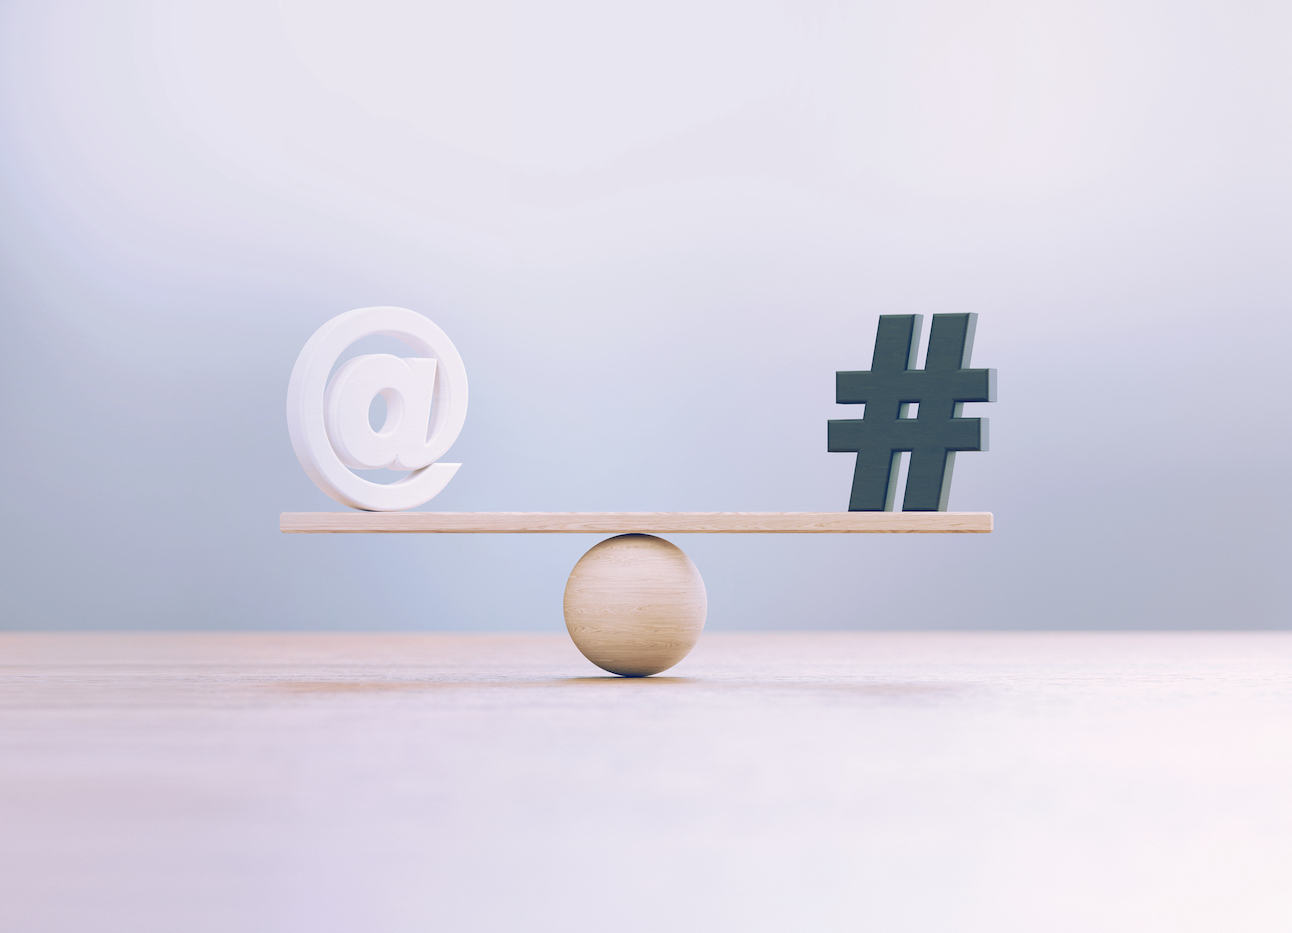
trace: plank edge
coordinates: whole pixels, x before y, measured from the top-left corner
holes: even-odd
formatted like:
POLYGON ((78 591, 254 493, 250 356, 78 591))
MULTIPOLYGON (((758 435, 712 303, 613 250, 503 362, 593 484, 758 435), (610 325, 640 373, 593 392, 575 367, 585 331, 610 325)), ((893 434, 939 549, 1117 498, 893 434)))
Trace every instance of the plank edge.
POLYGON ((547 534, 619 534, 628 533, 679 534, 815 534, 902 533, 982 534, 994 531, 994 514, 989 512, 619 512, 350 512, 281 512, 280 532, 288 534, 547 534), (853 526, 839 527, 838 522, 847 516, 874 517, 868 522, 852 518, 853 526), (439 520, 444 528, 427 524, 439 520))

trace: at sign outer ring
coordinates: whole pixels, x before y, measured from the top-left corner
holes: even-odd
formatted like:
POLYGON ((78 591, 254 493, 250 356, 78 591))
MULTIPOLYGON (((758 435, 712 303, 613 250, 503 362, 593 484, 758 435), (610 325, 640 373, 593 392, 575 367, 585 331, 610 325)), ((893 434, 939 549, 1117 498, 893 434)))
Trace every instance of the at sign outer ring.
POLYGON ((394 307, 374 307, 351 310, 328 321, 311 336, 299 355, 289 381, 287 400, 288 427, 292 445, 304 470, 322 491, 345 506, 372 511, 399 511, 423 504, 444 488, 461 464, 434 463, 390 484, 373 483, 351 472, 338 458, 327 435, 324 417, 324 397, 329 374, 338 357, 355 341, 373 335, 391 336, 407 342, 418 354, 437 359, 434 402, 430 430, 434 458, 444 455, 459 435, 465 419, 468 397, 466 373, 460 355, 447 335, 429 319, 411 310, 394 307))

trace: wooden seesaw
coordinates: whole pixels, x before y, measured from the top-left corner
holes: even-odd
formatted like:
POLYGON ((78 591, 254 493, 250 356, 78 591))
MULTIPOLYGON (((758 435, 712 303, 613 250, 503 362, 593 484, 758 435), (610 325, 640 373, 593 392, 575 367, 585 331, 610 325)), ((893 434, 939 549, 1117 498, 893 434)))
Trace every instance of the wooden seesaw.
POLYGON ((442 491, 461 465, 438 462, 461 431, 468 397, 465 369, 453 343, 433 322, 405 308, 379 307, 353 310, 332 319, 315 332, 299 355, 288 386, 287 415, 293 447, 308 476, 329 496, 359 512, 282 512, 279 529, 285 533, 587 533, 615 535, 591 548, 576 564, 565 587, 564 615, 572 640, 589 660, 611 673, 644 677, 670 668, 690 652, 703 628, 708 602, 701 575, 683 551, 656 534, 775 533, 988 533, 993 529, 991 512, 945 512, 956 450, 986 450, 986 420, 961 416, 963 403, 995 399, 995 370, 969 368, 976 314, 935 315, 924 369, 914 369, 921 316, 884 314, 880 318, 871 370, 836 373, 836 402, 865 405, 863 418, 828 422, 828 450, 858 454, 848 512, 410 512, 442 491), (409 358, 369 353, 338 363, 354 342, 375 335, 399 338, 420 355, 409 358), (912 452, 903 511, 893 511, 900 450, 912 452), (383 468, 407 473, 388 485, 370 482, 352 471, 383 468), (380 429, 371 423, 370 404, 380 394, 388 406, 380 429))
POLYGON ((707 597, 701 575, 684 552, 657 534, 990 533, 994 526, 991 512, 905 512, 883 511, 823 512, 350 512, 283 512, 280 517, 280 530, 285 533, 470 534, 615 534, 590 549, 574 566, 564 594, 564 615, 571 638, 589 661, 612 673, 627 676, 648 676, 672 667, 690 652, 702 631, 707 611, 707 597))

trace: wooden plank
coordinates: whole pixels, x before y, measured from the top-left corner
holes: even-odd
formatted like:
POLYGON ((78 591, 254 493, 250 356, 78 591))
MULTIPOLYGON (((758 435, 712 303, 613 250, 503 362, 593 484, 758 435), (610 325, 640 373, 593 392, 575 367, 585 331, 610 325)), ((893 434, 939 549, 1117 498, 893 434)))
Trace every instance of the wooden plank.
POLYGON ((280 517, 280 530, 285 533, 584 533, 607 534, 640 533, 665 534, 704 533, 991 533, 994 519, 991 512, 430 512, 349 512, 283 512, 280 517))

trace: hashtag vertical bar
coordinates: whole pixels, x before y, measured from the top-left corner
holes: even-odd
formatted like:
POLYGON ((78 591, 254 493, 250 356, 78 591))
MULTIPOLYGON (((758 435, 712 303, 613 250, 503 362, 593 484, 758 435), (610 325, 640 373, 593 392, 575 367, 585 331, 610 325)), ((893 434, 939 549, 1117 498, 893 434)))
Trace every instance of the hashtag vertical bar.
POLYGON ((829 422, 829 450, 857 451, 849 511, 892 511, 895 501, 901 449, 880 443, 867 443, 867 437, 882 431, 900 415, 901 404, 894 380, 915 365, 922 322, 922 315, 885 315, 880 317, 870 372, 837 373, 836 401, 841 404, 866 404, 862 419, 829 422))
POLYGON ((946 511, 957 449, 982 449, 977 431, 979 419, 960 419, 962 404, 956 398, 958 386, 952 381, 956 373, 967 368, 976 330, 976 314, 940 314, 933 317, 925 363, 926 383, 920 406, 919 418, 931 424, 958 423, 947 425, 960 436, 939 437, 939 442, 912 448, 903 505, 905 511, 946 511))
POLYGON ((955 451, 932 447, 922 447, 912 451, 908 468, 907 481, 903 502, 903 511, 946 511, 955 456, 955 451))
POLYGON ((850 498, 849 511, 893 511, 900 463, 900 452, 875 449, 858 452, 850 498))
POLYGON ((872 361, 872 373, 898 373, 912 369, 916 364, 923 318, 921 314, 907 315, 884 315, 880 317, 872 361))

